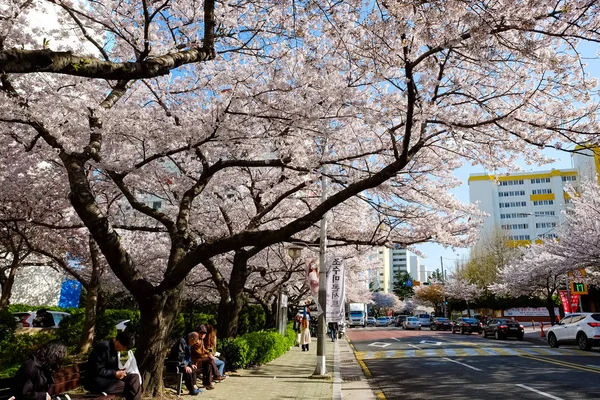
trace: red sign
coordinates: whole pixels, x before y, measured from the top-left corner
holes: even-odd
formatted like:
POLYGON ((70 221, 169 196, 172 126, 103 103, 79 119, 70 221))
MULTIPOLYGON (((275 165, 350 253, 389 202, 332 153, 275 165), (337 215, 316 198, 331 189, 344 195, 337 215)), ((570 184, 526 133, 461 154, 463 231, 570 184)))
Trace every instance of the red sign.
POLYGON ((570 298, 571 308, 571 312, 577 312, 577 310, 579 303, 580 295, 578 294, 571 294, 570 298))
POLYGON ((579 304, 580 295, 576 294, 571 294, 569 302, 568 292, 565 290, 559 290, 558 293, 559 293, 565 314, 568 314, 572 312, 576 312, 579 304))
POLYGON ((565 314, 571 313, 571 306, 569 303, 568 296, 568 292, 565 290, 559 290, 558 292, 560 296, 562 305, 565 313, 567 313, 565 314))

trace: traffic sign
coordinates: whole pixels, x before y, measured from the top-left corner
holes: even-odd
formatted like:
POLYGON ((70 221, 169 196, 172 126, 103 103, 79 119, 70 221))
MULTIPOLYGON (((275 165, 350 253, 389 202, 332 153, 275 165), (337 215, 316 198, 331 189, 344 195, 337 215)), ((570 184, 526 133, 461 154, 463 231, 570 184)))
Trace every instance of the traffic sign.
POLYGON ((406 285, 408 287, 412 287, 413 285, 413 281, 411 280, 407 280, 406 285))
POLYGON ((421 282, 419 281, 413 281, 413 286, 420 286, 421 284, 421 282))
POLYGON ((587 285, 584 283, 572 282, 570 283, 571 289, 571 293, 574 294, 583 295, 587 295, 588 293, 587 285))

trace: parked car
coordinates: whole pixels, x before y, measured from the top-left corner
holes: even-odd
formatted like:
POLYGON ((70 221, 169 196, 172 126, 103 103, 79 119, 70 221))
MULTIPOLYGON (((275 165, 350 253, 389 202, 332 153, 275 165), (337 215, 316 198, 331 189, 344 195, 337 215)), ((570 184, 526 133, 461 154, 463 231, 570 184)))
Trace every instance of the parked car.
POLYGON ((374 317, 370 316, 367 319, 367 326, 371 325, 374 326, 376 325, 376 319, 374 317))
POLYGON ((482 333, 484 337, 491 336, 498 340, 503 339, 510 337, 514 337, 519 340, 523 340, 524 336, 524 327, 516 321, 509 319, 503 318, 505 319, 492 319, 488 321, 486 325, 483 326, 482 333))
POLYGON ((449 319, 440 317, 436 317, 431 319, 430 326, 430 330, 451 330, 452 325, 449 319))
POLYGON ((421 330, 422 325, 421 324, 421 323, 417 317, 407 317, 405 321, 403 323, 403 328, 407 330, 412 329, 421 330))
POLYGON ((482 328, 482 324, 478 320, 474 318, 459 317, 455 322, 452 327, 452 333, 460 332, 461 334, 468 333, 480 333, 482 328))
POLYGON ((403 322, 409 317, 406 315, 398 315, 396 318, 395 326, 397 327, 401 327, 403 326, 403 322))
POLYGON ((430 324, 431 315, 424 313, 423 314, 419 314, 416 316, 419 320, 421 322, 421 326, 427 326, 427 328, 430 324))
POLYGON ((588 350, 592 347, 600 346, 600 313, 574 313, 565 316, 559 323, 548 329, 547 336, 548 344, 554 348, 559 347, 560 344, 577 344, 581 350, 588 350))
POLYGON ((375 326, 387 326, 388 324, 388 318, 386 317, 378 317, 376 321, 375 326))
POLYGON ((32 311, 12 313, 17 323, 17 327, 27 327, 50 328, 58 328, 61 320, 71 314, 66 312, 50 311, 43 312, 41 310, 38 312, 32 311))

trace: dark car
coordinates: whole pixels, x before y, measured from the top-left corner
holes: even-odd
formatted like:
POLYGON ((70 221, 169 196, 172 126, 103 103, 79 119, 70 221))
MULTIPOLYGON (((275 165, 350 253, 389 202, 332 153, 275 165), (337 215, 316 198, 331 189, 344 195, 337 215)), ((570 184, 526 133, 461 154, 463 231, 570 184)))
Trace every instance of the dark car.
POLYGON ((451 329, 452 329, 452 333, 460 332, 461 334, 468 333, 480 333, 482 328, 481 323, 477 319, 473 318, 467 318, 459 317, 455 322, 451 329))
POLYGON ((408 316, 406 315, 399 315, 396 317, 395 326, 398 327, 402 327, 404 322, 408 316))
POLYGON ((514 337, 519 340, 523 340, 524 336, 524 327, 517 322, 509 319, 491 319, 483 328, 483 336, 485 337, 492 336, 496 339, 504 339, 510 337, 514 337))
POLYGON ((436 317, 431 319, 430 326, 430 330, 450 330, 452 325, 451 324, 449 318, 436 317))

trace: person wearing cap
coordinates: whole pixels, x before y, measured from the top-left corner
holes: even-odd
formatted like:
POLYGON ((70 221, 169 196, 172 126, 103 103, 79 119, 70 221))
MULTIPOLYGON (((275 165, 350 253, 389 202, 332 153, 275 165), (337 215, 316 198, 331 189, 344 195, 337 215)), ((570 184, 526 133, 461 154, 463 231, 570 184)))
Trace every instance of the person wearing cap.
POLYGON ((169 371, 173 367, 177 367, 178 370, 183 373, 183 376, 186 387, 189 391, 190 395, 198 395, 202 391, 195 386, 196 380, 197 366, 192 361, 191 347, 199 340, 199 334, 196 332, 190 332, 187 337, 182 337, 172 346, 168 359, 167 367, 169 371))
POLYGON ((206 325, 200 325, 197 332, 199 335, 199 339, 195 344, 191 346, 192 356, 192 361, 198 368, 202 368, 203 375, 202 382, 203 385, 207 390, 211 390, 215 388, 214 383, 213 385, 214 378, 218 376, 218 369, 215 363, 214 358, 210 351, 204 346, 204 339, 207 333, 206 325))

